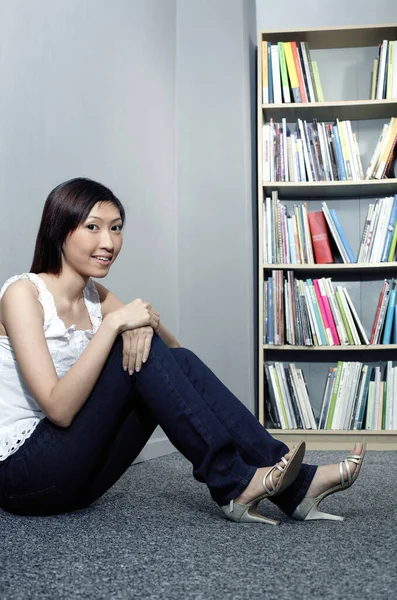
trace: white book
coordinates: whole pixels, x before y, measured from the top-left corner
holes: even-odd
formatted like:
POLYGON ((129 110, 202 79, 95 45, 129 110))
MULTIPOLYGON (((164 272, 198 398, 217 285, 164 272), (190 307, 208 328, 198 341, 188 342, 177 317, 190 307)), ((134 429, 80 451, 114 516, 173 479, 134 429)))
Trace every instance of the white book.
POLYGON ((269 122, 269 159, 270 171, 269 182, 273 182, 277 179, 275 177, 274 152, 274 144, 275 136, 274 123, 272 117, 269 122))
POLYGON ((394 398, 393 393, 394 393, 393 378, 393 370, 392 361, 388 359, 387 363, 386 374, 386 404, 385 427, 386 430, 391 430, 393 423, 393 412, 392 410, 394 398))
POLYGON ((397 99, 397 55, 396 57, 397 49, 397 40, 393 41, 394 48, 393 57, 393 65, 392 84, 392 99, 397 99))
POLYGON ((376 91, 376 100, 383 99, 383 95, 384 81, 386 69, 387 43, 388 44, 387 40, 383 40, 381 48, 379 63, 378 72, 378 77, 376 91))
POLYGON ((294 157, 294 141, 291 135, 287 137, 287 151, 288 171, 288 175, 289 181, 293 182, 297 181, 296 165, 294 157))
POLYGON ((373 410, 371 416, 371 429, 374 430, 378 429, 378 419, 379 405, 381 400, 380 395, 381 371, 380 366, 376 366, 375 371, 375 382, 373 410))
POLYGON ((337 430, 341 429, 341 418, 343 407, 343 400, 345 392, 346 379, 348 379, 350 371, 350 362, 344 361, 342 364, 341 376, 340 377, 339 385, 335 402, 335 408, 332 420, 331 427, 332 430, 337 430))
POLYGON ((317 429, 317 426, 314 417, 309 397, 308 396, 301 369, 297 369, 295 365, 293 365, 295 371, 296 377, 298 384, 297 388, 298 388, 299 399, 303 407, 304 406, 308 421, 308 429, 317 429))
POLYGON ((361 345, 360 338, 357 331, 350 309, 345 296, 343 286, 337 286, 337 291, 350 329, 355 345, 361 345))
POLYGON ((269 373, 271 379, 271 383, 273 390, 274 396, 277 403, 277 407, 280 420, 280 424, 282 429, 287 429, 289 428, 287 420, 287 415, 285 409, 284 404, 280 396, 276 380, 276 376, 277 376, 275 368, 273 365, 268 365, 269 373))
POLYGON ((373 213, 375 205, 372 203, 368 206, 368 210, 364 225, 364 227, 367 227, 366 232, 363 231, 363 237, 365 233, 365 237, 362 238, 359 252, 357 262, 358 263, 364 262, 363 259, 365 249, 367 240, 368 238, 369 228, 373 213), (368 226, 367 225, 368 222, 368 226))
POLYGON ((349 146, 349 150, 353 177, 354 180, 359 180, 360 178, 359 171, 356 154, 356 150, 355 148, 352 129, 350 120, 344 121, 345 130, 347 137, 347 141, 349 146))
POLYGON ((303 141, 301 139, 297 139, 296 141, 297 147, 297 159, 299 166, 300 174, 301 176, 300 181, 308 181, 307 177, 305 165, 303 145, 303 141))
POLYGON ((359 171, 359 179, 362 180, 364 179, 364 175, 362 163, 361 159, 359 146, 357 137, 355 133, 353 133, 353 140, 355 152, 356 157, 359 171))
POLYGON ((350 386, 347 391, 347 396, 346 409, 344 417, 343 425, 343 429, 347 430, 351 429, 351 424, 352 418, 356 397, 358 393, 358 389, 362 367, 363 366, 361 362, 353 362, 352 365, 352 375, 351 382, 350 386))
POLYGON ((365 175, 365 179, 371 179, 372 177, 380 157, 381 151, 381 146, 389 128, 389 123, 384 123, 381 134, 378 140, 369 164, 365 175))
POLYGON ((375 235, 372 254, 371 255, 371 263, 380 263, 386 236, 387 229, 389 224, 391 212, 393 207, 394 197, 387 197, 382 199, 383 206, 381 207, 379 217, 377 229, 375 235))
POLYGON ((282 118, 283 142, 284 165, 284 181, 287 182, 289 181, 288 158, 287 137, 287 125, 286 118, 282 118))
POLYGON ((311 427, 310 420, 309 416, 307 412, 307 408, 300 397, 300 392, 299 383, 296 371, 296 366, 292 363, 293 364, 289 364, 289 370, 291 377, 291 384, 293 388, 294 393, 297 404, 297 407, 301 418, 303 429, 310 429, 311 427))
POLYGON ((263 263, 267 265, 267 223, 266 212, 266 208, 265 201, 262 206, 262 227, 263 233, 262 237, 263 241, 263 263))
POLYGON ((397 429, 397 367, 393 367, 393 403, 391 411, 392 415, 392 427, 393 431, 397 429))
POLYGON ((352 314, 354 320, 360 334, 361 335, 362 343, 369 345, 369 340, 366 334, 362 324, 359 318, 350 296, 346 287, 343 287, 343 291, 352 314))
POLYGON ((309 151, 308 147, 304 128, 302 120, 298 119, 297 121, 300 134, 300 138, 302 143, 304 160, 306 170, 307 178, 309 182, 313 182, 313 176, 311 170, 309 155, 309 151))
POLYGON ((266 204, 267 226, 267 264, 273 264, 272 248, 273 240, 272 242, 273 236, 272 215, 271 202, 271 198, 266 196, 266 204))
POLYGON ((340 311, 338 304, 335 297, 335 293, 332 284, 331 278, 324 278, 324 283, 332 314, 340 341, 343 346, 349 345, 347 334, 340 311))
POLYGON ((280 72, 279 53, 279 49, 277 44, 273 44, 275 45, 271 45, 271 50, 272 72, 273 85, 274 103, 277 104, 282 104, 282 90, 280 72))
POLYGON ((323 345, 320 334, 319 327, 315 314, 314 309, 312 302, 310 291, 306 282, 302 282, 304 293, 306 300, 306 302, 308 309, 310 323, 312 330, 317 339, 317 345, 321 346, 323 345))
POLYGON ((376 232, 377 222, 378 222, 380 206, 381 202, 377 200, 373 213, 368 232, 367 239, 363 254, 363 263, 369 263, 371 258, 372 249, 374 237, 376 232))

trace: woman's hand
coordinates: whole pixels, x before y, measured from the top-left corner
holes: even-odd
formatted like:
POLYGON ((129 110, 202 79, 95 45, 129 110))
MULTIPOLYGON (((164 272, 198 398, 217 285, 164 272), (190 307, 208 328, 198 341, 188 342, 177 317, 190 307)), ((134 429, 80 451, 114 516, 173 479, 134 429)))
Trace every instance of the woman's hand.
POLYGON ((130 376, 135 371, 139 372, 143 363, 147 361, 149 354, 154 331, 152 327, 148 326, 145 326, 122 333, 123 345, 123 366, 124 370, 129 372, 130 376))
POLYGON ((108 317, 111 318, 114 325, 118 333, 123 333, 127 331, 149 326, 156 332, 158 331, 160 320, 160 316, 149 303, 139 298, 117 309, 109 314, 108 317))

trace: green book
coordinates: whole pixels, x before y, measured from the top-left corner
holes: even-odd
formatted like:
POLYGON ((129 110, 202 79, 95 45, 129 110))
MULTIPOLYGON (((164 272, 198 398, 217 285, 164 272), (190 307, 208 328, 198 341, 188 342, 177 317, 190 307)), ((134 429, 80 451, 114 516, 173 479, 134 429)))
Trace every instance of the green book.
POLYGON ((382 430, 385 430, 386 428, 386 411, 387 391, 387 383, 386 381, 384 382, 383 393, 382 413, 382 430))
POLYGON ((340 295, 338 290, 335 290, 335 295, 337 302, 342 318, 345 329, 347 334, 348 340, 350 345, 355 345, 354 339, 347 319, 341 299, 340 300, 340 295))
POLYGON ((396 249, 397 241, 397 219, 394 227, 392 240, 388 257, 388 262, 393 262, 396 249))
POLYGON ((316 61, 312 61, 312 66, 314 79, 315 93, 315 94, 318 98, 318 102, 324 102, 324 98, 323 93, 320 77, 317 63, 316 61))
POLYGON ((284 103, 291 103, 291 97, 290 93, 286 62, 283 43, 278 41, 280 71, 282 87, 283 99, 284 103))
POLYGON ((333 417, 335 410, 336 400, 339 388, 343 364, 343 361, 338 361, 337 365, 335 378, 330 401, 328 414, 326 423, 325 428, 326 430, 330 430, 331 428, 333 417))

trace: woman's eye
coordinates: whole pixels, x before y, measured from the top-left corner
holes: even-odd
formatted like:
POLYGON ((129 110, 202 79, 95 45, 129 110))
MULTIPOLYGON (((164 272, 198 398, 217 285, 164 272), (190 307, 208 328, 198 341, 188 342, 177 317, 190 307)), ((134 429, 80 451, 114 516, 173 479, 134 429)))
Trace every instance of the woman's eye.
POLYGON ((122 225, 114 225, 112 228, 112 230, 120 232, 122 231, 122 225))
POLYGON ((89 230, 94 231, 95 229, 96 227, 97 229, 97 225, 93 224, 88 224, 87 227, 89 230))

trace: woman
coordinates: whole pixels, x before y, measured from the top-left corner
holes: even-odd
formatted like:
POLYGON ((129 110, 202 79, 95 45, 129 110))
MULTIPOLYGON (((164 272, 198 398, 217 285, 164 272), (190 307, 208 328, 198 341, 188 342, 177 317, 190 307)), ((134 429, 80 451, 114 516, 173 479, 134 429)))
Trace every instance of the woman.
POLYGON ((159 315, 150 304, 139 299, 125 305, 103 286, 90 278, 104 278, 121 250, 125 212, 120 202, 109 189, 94 181, 78 178, 59 185, 50 193, 45 204, 30 272, 8 279, 0 293, 0 507, 16 514, 56 514, 88 506, 100 497, 118 480, 142 449, 159 423, 171 441, 192 464, 194 477, 208 486, 212 497, 229 519, 240 522, 279 523, 257 513, 256 508, 261 499, 269 498, 287 514, 297 519, 325 518, 316 508, 326 495, 350 486, 358 476, 364 453, 363 445, 357 444, 351 456, 342 463, 318 468, 303 464, 304 442, 291 451, 282 443, 272 438, 253 416, 193 353, 183 348, 161 322, 159 315))

